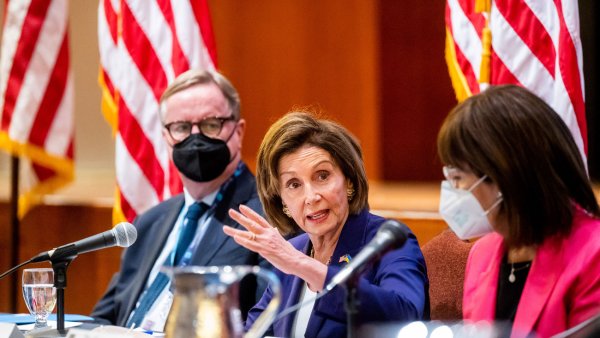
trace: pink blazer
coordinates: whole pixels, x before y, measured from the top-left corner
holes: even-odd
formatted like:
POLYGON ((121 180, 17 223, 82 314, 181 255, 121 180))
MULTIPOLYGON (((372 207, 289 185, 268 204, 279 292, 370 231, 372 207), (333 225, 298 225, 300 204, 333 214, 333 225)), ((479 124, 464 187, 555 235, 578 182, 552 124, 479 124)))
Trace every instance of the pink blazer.
MULTIPOLYGON (((511 337, 523 337, 534 331, 541 337, 547 337, 565 330, 578 324, 600 312, 600 220, 591 217, 578 207, 574 217, 572 232, 566 237, 548 239, 538 249, 531 266, 517 310, 511 337)), ((465 320, 478 321, 483 320, 494 321, 499 269, 500 264, 505 252, 502 237, 495 232, 478 240, 470 251, 465 274, 465 282, 463 298, 463 316, 465 320)))

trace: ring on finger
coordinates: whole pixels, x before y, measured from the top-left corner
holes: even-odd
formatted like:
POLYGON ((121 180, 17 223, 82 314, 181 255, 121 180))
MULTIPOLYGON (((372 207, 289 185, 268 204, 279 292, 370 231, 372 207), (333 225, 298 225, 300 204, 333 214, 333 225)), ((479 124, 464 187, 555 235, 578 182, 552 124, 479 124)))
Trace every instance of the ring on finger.
POLYGON ((256 238, 256 234, 252 232, 250 232, 250 238, 248 238, 252 241, 254 241, 256 238))

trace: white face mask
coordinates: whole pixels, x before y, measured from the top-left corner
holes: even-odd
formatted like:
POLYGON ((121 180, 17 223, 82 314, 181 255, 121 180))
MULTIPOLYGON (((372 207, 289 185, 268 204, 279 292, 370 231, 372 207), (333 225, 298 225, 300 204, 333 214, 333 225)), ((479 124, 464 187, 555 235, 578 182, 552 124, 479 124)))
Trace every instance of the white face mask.
POLYGON ((442 217, 448 224, 453 231, 460 239, 465 240, 482 236, 493 231, 487 217, 488 213, 501 203, 502 199, 501 194, 497 201, 485 212, 476 198, 471 192, 474 188, 482 182, 488 176, 483 176, 470 189, 465 190, 454 188, 449 181, 442 181, 441 186, 441 193, 439 211, 442 217))

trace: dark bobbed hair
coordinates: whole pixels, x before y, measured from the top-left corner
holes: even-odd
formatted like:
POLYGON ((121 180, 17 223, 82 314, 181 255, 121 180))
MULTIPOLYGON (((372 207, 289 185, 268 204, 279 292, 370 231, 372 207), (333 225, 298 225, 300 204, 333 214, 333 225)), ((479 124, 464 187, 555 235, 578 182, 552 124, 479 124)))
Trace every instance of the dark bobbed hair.
POLYGON ((257 158, 257 181, 259 196, 268 219, 283 234, 287 235, 298 231, 298 226, 293 219, 283 213, 283 205, 280 193, 279 162, 282 157, 295 151, 306 145, 318 147, 328 152, 347 180, 352 182, 355 192, 353 197, 349 203, 349 214, 357 214, 363 209, 368 207, 368 184, 361 151, 360 145, 350 132, 340 125, 329 120, 317 118, 315 112, 307 111, 290 112, 274 123, 267 132, 260 146, 257 158))
POLYGON ((497 184, 503 196, 498 215, 505 217, 508 224, 507 244, 516 247, 539 244, 553 235, 567 235, 571 228, 575 203, 597 217, 600 213, 581 155, 568 128, 557 113, 541 99, 524 88, 513 85, 495 86, 458 104, 445 119, 437 138, 438 152, 443 163, 470 171, 480 177, 486 175, 497 184))
POLYGON ((227 101, 231 114, 237 122, 241 117, 241 105, 239 95, 237 91, 230 81, 223 75, 215 70, 197 69, 190 69, 177 76, 174 80, 165 90, 161 96, 160 101, 160 116, 161 122, 165 123, 166 109, 165 101, 170 97, 179 92, 196 85, 215 83, 219 88, 227 101))

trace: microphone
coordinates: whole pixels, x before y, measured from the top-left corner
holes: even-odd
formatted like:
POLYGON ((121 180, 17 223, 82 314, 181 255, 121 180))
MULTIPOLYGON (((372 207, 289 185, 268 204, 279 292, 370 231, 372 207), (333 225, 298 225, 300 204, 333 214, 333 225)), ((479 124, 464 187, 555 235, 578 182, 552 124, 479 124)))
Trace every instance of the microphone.
POLYGON ((33 262, 50 261, 54 262, 75 257, 80 254, 101 249, 115 246, 128 247, 136 241, 137 237, 137 230, 132 224, 125 222, 121 222, 112 229, 99 234, 94 235, 75 242, 58 247, 48 251, 43 252, 32 258, 29 262, 33 262))
POLYGON ((371 241, 343 268, 332 278, 330 282, 324 289, 328 292, 339 284, 343 283, 351 277, 362 273, 366 268, 368 263, 376 260, 390 248, 400 248, 406 241, 410 231, 406 225, 395 220, 386 220, 380 227, 371 241))

